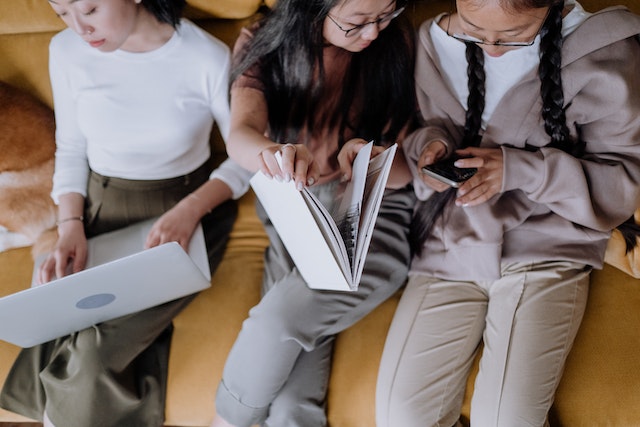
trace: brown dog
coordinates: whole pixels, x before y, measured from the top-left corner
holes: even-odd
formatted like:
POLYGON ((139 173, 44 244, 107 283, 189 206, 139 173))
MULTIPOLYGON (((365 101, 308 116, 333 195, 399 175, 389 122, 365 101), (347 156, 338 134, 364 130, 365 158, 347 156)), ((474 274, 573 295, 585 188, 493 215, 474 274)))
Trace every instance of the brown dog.
POLYGON ((34 256, 41 252, 50 250, 55 237, 56 208, 50 196, 54 163, 55 141, 54 135, 55 129, 53 111, 32 96, 5 83, 0 82, 0 252, 15 247, 34 245, 32 252, 34 256))

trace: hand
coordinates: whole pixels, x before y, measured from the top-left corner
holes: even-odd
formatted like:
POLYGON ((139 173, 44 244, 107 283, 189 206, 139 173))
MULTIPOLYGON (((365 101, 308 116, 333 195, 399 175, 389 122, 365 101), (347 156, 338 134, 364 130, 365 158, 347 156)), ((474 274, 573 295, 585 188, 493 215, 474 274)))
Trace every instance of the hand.
POLYGON ((463 157, 470 157, 457 160, 454 165, 463 168, 477 168, 478 170, 475 175, 465 182, 458 188, 457 197, 455 203, 459 206, 474 206, 485 202, 495 195, 499 193, 502 187, 503 177, 503 154, 501 148, 467 148, 456 152, 463 157))
POLYGON ((86 265, 87 253, 87 241, 84 232, 83 223, 80 221, 70 221, 59 225, 58 230, 59 236, 53 251, 49 255, 41 265, 38 270, 36 280, 37 284, 47 283, 55 277, 61 278, 69 274, 78 272, 84 269, 86 265))
MULTIPOLYGON (((359 138, 355 138, 346 142, 341 149, 338 155, 338 160, 342 175, 342 181, 350 181, 352 174, 352 165, 354 160, 361 148, 367 144, 366 140, 359 138)), ((385 147, 379 146, 373 146, 371 156, 372 158, 385 151, 385 147)))
POLYGON ((429 143, 422 152, 417 163, 418 171, 420 171, 422 181, 428 186, 438 192, 442 192, 450 188, 449 185, 427 175, 421 172, 423 167, 430 165, 443 158, 446 153, 446 145, 441 141, 434 141, 429 143))
POLYGON ((153 225, 145 241, 145 248, 151 248, 169 242, 177 241, 185 251, 188 251, 189 243, 194 232, 202 216, 198 209, 190 205, 191 197, 188 196, 175 206, 160 217, 153 225))
POLYGON ((296 184, 296 188, 300 190, 306 186, 310 186, 317 182, 320 175, 317 166, 313 160, 313 155, 304 144, 275 144, 260 151, 261 163, 262 163, 261 170, 265 175, 283 181, 287 182, 294 178, 296 184), (279 166, 275 156, 276 152, 280 152, 282 157, 282 167, 279 166))

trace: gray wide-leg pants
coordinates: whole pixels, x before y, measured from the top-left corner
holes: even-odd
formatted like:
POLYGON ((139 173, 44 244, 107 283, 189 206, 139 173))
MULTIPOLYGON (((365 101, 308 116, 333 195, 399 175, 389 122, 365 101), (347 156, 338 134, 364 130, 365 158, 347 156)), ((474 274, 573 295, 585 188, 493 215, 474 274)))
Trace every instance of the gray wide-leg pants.
MULTIPOLYGON (((271 239, 271 244, 266 253, 265 294, 260 303, 251 310, 228 357, 216 398, 216 410, 226 420, 239 427, 260 424, 271 427, 313 427, 326 425, 324 406, 334 335, 354 324, 397 291, 405 283, 410 259, 408 233, 414 202, 414 194, 410 186, 399 190, 387 190, 380 209, 359 288, 355 293, 311 290, 299 274, 272 226, 265 217, 266 227, 271 239)), ((333 197, 333 187, 329 185, 314 190, 323 202, 333 197)))

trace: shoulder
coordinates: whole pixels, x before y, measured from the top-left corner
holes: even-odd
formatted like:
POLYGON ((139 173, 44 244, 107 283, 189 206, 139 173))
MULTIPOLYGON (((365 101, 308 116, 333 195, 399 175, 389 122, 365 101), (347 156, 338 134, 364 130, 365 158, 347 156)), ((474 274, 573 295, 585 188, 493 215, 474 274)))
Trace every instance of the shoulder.
POLYGON ((230 48, 223 42, 195 24, 187 19, 183 18, 177 29, 180 36, 186 45, 190 46, 200 53, 207 53, 219 57, 225 57, 230 55, 230 48))
POLYGON ((638 36, 640 33, 640 16, 634 14, 626 8, 622 6, 617 6, 602 10, 592 14, 579 25, 571 34, 567 36, 564 42, 564 59, 568 62, 579 58, 606 47, 609 47, 619 42, 638 36))

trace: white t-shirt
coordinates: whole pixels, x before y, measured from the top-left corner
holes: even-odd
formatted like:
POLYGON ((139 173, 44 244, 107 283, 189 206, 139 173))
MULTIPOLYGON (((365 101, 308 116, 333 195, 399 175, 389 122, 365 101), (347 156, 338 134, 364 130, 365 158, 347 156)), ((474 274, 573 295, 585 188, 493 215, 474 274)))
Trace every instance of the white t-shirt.
MULTIPOLYGON (((538 34, 533 45, 510 50, 501 56, 495 58, 484 53, 485 81, 485 106, 482 117, 482 128, 484 129, 498 104, 506 92, 524 77, 531 70, 538 67, 540 37, 538 34)), ((433 21, 430 30, 430 34, 443 70, 447 72, 446 79, 461 104, 466 108, 468 95, 467 78, 467 63, 465 54, 466 48, 465 44, 447 35, 446 31, 438 26, 441 16, 433 21)), ((563 19, 562 35, 565 37, 578 27, 589 15, 575 0, 567 0, 564 5, 574 7, 563 19)))
MULTIPOLYGON (((230 118, 228 99, 228 83, 230 56, 228 47, 189 21, 183 19, 171 39, 161 47, 149 52, 133 53, 120 50, 105 53, 91 47, 69 28, 61 32, 51 40, 49 66, 54 98, 57 152, 52 195, 56 202, 61 194, 73 192, 86 195, 89 168, 102 175, 133 180, 153 180, 170 178, 190 173, 210 157, 209 137, 215 119, 224 139, 228 136, 230 118)), ((250 173, 228 159, 211 175, 229 185, 236 199, 247 190, 250 173)))

